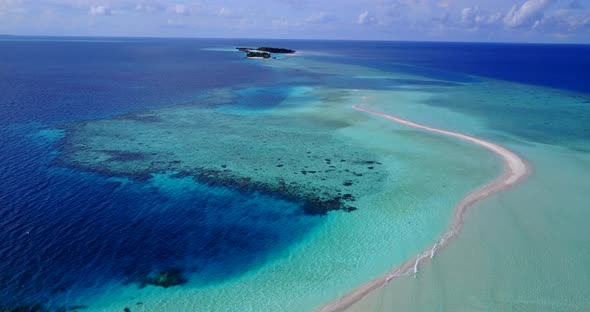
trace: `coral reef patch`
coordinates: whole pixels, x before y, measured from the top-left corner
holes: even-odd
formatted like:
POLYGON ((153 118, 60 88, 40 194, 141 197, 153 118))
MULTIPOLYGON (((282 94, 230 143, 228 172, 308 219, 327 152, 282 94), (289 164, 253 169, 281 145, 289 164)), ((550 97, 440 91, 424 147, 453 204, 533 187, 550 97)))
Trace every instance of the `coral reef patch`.
POLYGON ((81 122, 64 126, 66 133, 62 146, 62 152, 57 161, 62 165, 100 173, 111 176, 124 176, 146 181, 155 173, 170 173, 178 177, 190 177, 201 183, 229 188, 243 192, 257 192, 299 203, 306 214, 323 215, 332 210, 353 211, 359 208, 352 203, 360 196, 377 192, 386 174, 379 169, 380 163, 374 154, 335 135, 342 125, 335 125, 330 119, 323 123, 321 118, 292 118, 285 116, 259 113, 255 114, 234 114, 213 109, 188 106, 157 110, 125 117, 81 122))
POLYGON ((140 282, 140 287, 144 287, 148 285, 151 285, 166 288, 186 284, 187 280, 183 275, 181 269, 172 268, 171 269, 163 270, 155 274, 146 277, 140 282))

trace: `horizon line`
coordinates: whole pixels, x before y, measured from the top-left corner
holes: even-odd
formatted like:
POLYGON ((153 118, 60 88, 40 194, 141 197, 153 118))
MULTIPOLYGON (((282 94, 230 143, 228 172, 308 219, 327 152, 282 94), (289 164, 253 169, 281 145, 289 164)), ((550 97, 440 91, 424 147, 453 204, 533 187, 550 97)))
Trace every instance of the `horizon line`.
POLYGON ((585 46, 590 45, 590 43, 564 42, 548 42, 544 41, 532 42, 506 41, 475 41, 431 40, 407 40, 385 39, 348 39, 326 38, 275 38, 271 37, 267 38, 245 37, 201 37, 179 36, 136 36, 114 35, 44 35, 0 34, 0 41, 5 38, 31 37, 36 38, 95 38, 138 39, 174 39, 197 40, 202 40, 206 39, 213 40, 267 40, 318 41, 345 41, 368 42, 387 42, 410 43, 448 43, 471 44, 496 44, 519 45, 580 45, 585 46))

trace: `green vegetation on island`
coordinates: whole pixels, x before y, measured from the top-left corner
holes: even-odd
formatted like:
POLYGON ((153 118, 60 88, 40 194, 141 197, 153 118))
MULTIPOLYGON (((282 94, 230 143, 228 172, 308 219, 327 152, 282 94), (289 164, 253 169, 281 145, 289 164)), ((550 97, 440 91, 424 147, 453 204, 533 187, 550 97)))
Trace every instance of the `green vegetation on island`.
POLYGON ((255 50, 262 51, 272 53, 278 53, 287 54, 291 54, 296 52, 295 50, 280 48, 264 47, 260 47, 255 50))
POLYGON ((246 53, 246 57, 253 58, 271 58, 272 54, 270 53, 287 54, 291 54, 297 52, 294 50, 282 48, 263 47, 255 48, 239 47, 235 49, 246 53))

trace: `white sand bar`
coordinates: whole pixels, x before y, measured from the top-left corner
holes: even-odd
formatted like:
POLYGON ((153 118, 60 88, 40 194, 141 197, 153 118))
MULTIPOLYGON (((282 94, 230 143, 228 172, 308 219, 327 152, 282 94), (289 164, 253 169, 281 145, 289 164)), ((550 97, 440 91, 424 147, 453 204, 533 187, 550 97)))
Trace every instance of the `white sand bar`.
POLYGON ((503 174, 486 185, 468 194, 456 205, 451 225, 442 237, 429 248, 386 274, 358 287, 347 294, 324 305, 318 311, 325 312, 344 311, 374 290, 382 286, 391 280, 399 277, 417 273, 419 265, 435 256, 435 252, 446 246, 453 237, 457 235, 463 223, 466 210, 478 202, 492 195, 512 187, 525 179, 531 171, 529 164, 513 152, 497 144, 460 133, 439 129, 423 125, 377 111, 366 109, 355 104, 352 108, 365 112, 411 127, 456 138, 473 143, 493 152, 502 158, 504 165, 503 174))

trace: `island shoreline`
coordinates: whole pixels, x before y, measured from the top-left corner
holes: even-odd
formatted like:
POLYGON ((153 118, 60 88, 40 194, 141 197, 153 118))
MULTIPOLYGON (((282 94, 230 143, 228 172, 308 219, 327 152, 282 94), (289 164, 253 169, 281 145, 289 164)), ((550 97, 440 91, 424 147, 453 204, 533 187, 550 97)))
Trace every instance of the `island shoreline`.
POLYGON ((364 112, 402 124, 417 129, 452 137, 478 145, 498 155, 503 161, 503 173, 487 184, 469 193, 456 204, 451 224, 448 230, 433 245, 412 258, 383 275, 360 286, 344 295, 329 302, 318 309, 319 312, 333 312, 344 311, 390 281, 399 277, 417 274, 420 263, 434 257, 437 251, 446 246, 459 232, 464 222, 466 210, 478 202, 495 194, 508 189, 525 180, 532 171, 532 167, 515 153, 500 145, 460 133, 434 128, 380 112, 364 108, 358 105, 352 105, 353 109, 364 112))

